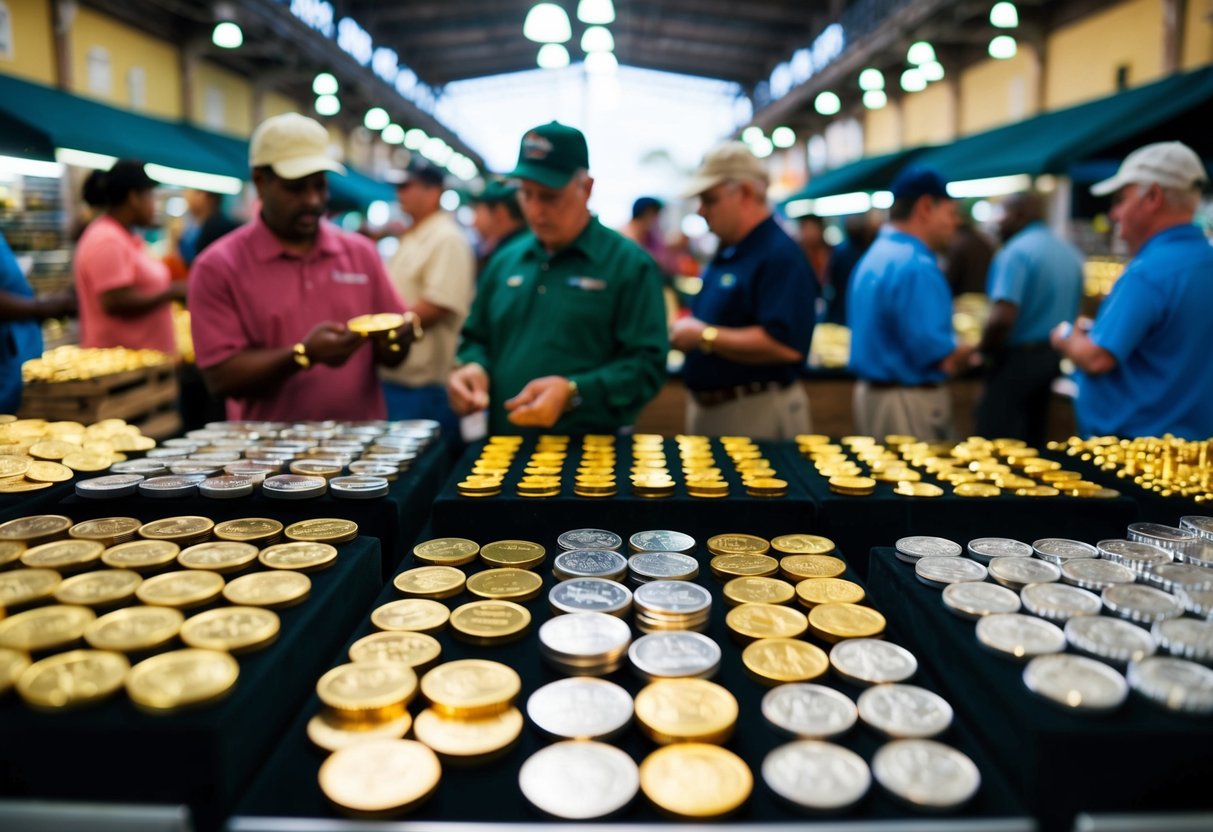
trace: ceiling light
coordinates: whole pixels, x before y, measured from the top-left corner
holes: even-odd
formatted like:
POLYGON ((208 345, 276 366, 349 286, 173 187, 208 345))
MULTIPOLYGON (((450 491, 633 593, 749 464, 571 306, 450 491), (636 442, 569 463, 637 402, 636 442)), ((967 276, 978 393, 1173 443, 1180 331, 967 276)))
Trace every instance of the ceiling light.
POLYGON ((428 134, 423 130, 419 128, 410 128, 405 134, 403 143, 406 148, 412 150, 419 150, 429 138, 428 134))
POLYGON ((439 165, 445 165, 448 160, 452 157, 454 150, 441 139, 436 137, 430 137, 420 149, 421 155, 432 162, 439 165))
POLYGON ((610 30, 602 26, 589 26, 583 34, 580 43, 582 51, 586 53, 599 52, 611 52, 614 48, 614 40, 610 30))
POLYGON ((225 20, 216 24, 212 33, 212 41, 215 46, 226 49, 238 49, 243 43, 243 34, 240 26, 232 20, 225 20))
POLYGON ((459 193, 451 188, 442 192, 440 199, 440 204, 443 209, 449 212, 458 209, 461 203, 461 199, 459 193))
POLYGON ((530 9, 525 19, 523 33, 527 39, 540 43, 565 43, 571 39, 571 25, 567 14, 563 8, 553 3, 538 3, 530 9))
POLYGON ((404 128, 397 124, 390 123, 381 131, 381 138, 385 143, 392 144, 400 144, 404 141, 405 133, 404 128))
POLYGON ((322 116, 334 116, 340 111, 341 107, 339 99, 334 95, 321 95, 316 100, 315 105, 315 109, 318 114, 322 116))
POLYGON ((1011 2, 998 2, 992 7, 989 19, 991 25, 997 28, 1010 29, 1016 28, 1019 24, 1019 18, 1016 6, 1011 2))
POLYGON ((774 147, 773 143, 770 138, 762 137, 751 145, 750 148, 754 155, 759 158, 766 158, 772 154, 774 147))
POLYGON ((592 52, 585 57, 584 63, 587 73, 596 74, 608 74, 616 72, 618 68, 618 61, 612 52, 592 52))
POLYGON ((577 9, 577 16, 579 20, 587 24, 606 25, 615 21, 615 11, 611 0, 580 0, 577 9))
POLYGON ((939 61, 935 60, 924 63, 918 68, 926 81, 931 82, 936 82, 942 80, 945 76, 945 71, 942 65, 939 61))
POLYGON ((907 53, 907 61, 913 65, 920 65, 936 59, 935 51, 931 44, 925 41, 917 41, 910 46, 907 53))
POLYGON ((1017 53, 1017 44, 1015 39, 1008 35, 1000 35, 993 38, 990 42, 988 50, 990 57, 1001 60, 1005 60, 1014 57, 1017 53))
POLYGON ((883 74, 880 70, 873 68, 866 68, 860 73, 858 82, 860 89, 867 91, 872 90, 883 90, 885 87, 885 80, 883 74))
POLYGON ((368 110, 364 117, 364 125, 368 130, 379 131, 387 127, 390 122, 390 117, 386 110, 379 107, 375 107, 368 110))
POLYGON ((867 90, 863 96, 863 103, 866 109, 875 110, 881 109, 887 105, 887 94, 882 90, 867 90))
POLYGON ((776 147, 783 148, 791 147, 795 144, 796 136, 795 132, 792 128, 785 126, 779 126, 772 131, 771 140, 776 147))
POLYGON ((744 143, 751 145, 763 139, 764 135, 762 128, 755 125, 751 125, 743 130, 741 134, 741 138, 744 143))
POLYGON ((334 95, 338 92, 339 86, 336 77, 330 73, 323 72, 316 75, 313 84, 313 92, 317 95, 334 95))
POLYGON ((545 69, 556 69, 567 67, 569 63, 569 55, 567 49, 561 44, 550 43, 542 46, 538 52, 537 62, 539 67, 545 69))
POLYGON ((904 71, 901 76, 900 83, 903 90, 907 92, 918 92, 923 90, 927 87, 927 82, 920 70, 916 68, 912 68, 904 71))
POLYGON ((817 112, 822 115, 829 116, 837 114, 841 108, 841 102, 837 94, 830 91, 825 91, 818 94, 814 102, 814 107, 817 112))

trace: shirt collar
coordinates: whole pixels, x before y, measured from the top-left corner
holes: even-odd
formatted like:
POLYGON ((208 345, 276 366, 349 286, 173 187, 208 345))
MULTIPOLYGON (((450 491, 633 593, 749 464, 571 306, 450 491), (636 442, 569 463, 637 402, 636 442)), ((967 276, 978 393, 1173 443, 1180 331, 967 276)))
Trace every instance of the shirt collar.
POLYGON ((586 226, 578 236, 568 245, 550 254, 538 238, 533 236, 529 249, 529 255, 540 260, 562 257, 574 252, 578 253, 590 260, 597 260, 605 251, 606 231, 595 215, 591 217, 586 226))
POLYGON ((908 244, 914 247, 921 253, 934 259, 938 256, 920 239, 913 235, 889 225, 882 228, 880 232, 881 236, 886 237, 895 242, 902 244, 908 244))
POLYGON ((337 237, 338 231, 323 219, 318 223, 316 243, 308 253, 302 257, 287 250, 280 241, 266 225, 259 212, 252 221, 252 231, 250 237, 250 247, 255 258, 262 262, 269 262, 278 259, 309 259, 322 255, 332 255, 340 252, 340 246, 337 237))
POLYGON ((718 253, 716 259, 723 261, 729 261, 745 255, 754 249, 762 245, 765 237, 769 234, 772 228, 778 228, 773 215, 769 215, 749 232, 742 240, 735 244, 721 248, 718 253))
POLYGON ((1189 223, 1181 223, 1157 232, 1144 243, 1136 256, 1141 256, 1146 250, 1157 241, 1169 241, 1187 238, 1203 238, 1203 233, 1196 225, 1189 223))

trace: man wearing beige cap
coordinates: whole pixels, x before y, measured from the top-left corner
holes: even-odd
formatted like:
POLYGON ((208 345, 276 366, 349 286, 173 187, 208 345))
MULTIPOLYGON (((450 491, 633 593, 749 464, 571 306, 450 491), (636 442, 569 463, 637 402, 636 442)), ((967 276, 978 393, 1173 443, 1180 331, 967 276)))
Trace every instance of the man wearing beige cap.
POLYGON ((687 428, 690 433, 713 435, 741 434, 763 439, 788 439, 810 430, 809 402, 800 378, 814 328, 818 283, 801 249, 776 223, 766 202, 768 175, 763 165, 743 143, 729 142, 709 152, 682 195, 699 197, 699 211, 719 241, 719 249, 702 274, 702 288, 692 305, 692 316, 675 321, 671 335, 672 345, 686 354, 683 378, 688 391, 687 428))
POLYGON ((407 356, 411 328, 366 338, 347 329, 346 321, 361 314, 404 312, 404 306, 389 280, 372 242, 344 232, 321 220, 328 197, 327 172, 344 174, 345 168, 328 156, 328 131, 313 120, 292 112, 267 119, 255 130, 250 142, 251 175, 261 202, 259 216, 213 244, 195 260, 188 291, 197 364, 212 394, 226 397, 228 418, 272 421, 383 418, 387 412, 374 365, 396 366, 407 356))
POLYGON ((1052 345, 1079 368, 1076 413, 1080 434, 1131 437, 1173 435, 1195 440, 1213 437, 1213 361, 1209 361, 1208 324, 1213 304, 1213 247, 1193 222, 1201 191, 1209 180, 1204 164, 1194 151, 1178 141, 1146 145, 1127 156, 1114 176, 1091 187, 1094 196, 1113 195, 1111 218, 1134 257, 1102 303, 1095 320, 1089 327, 1064 321, 1051 334, 1052 345))

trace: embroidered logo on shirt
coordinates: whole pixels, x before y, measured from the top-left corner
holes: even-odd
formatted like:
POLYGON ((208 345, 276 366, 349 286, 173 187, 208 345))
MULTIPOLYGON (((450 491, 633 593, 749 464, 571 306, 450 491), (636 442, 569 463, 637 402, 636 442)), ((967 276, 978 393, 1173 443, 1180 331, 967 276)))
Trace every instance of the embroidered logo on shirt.
POLYGON ((507 287, 515 288, 522 285, 524 281, 524 277, 521 275, 512 275, 506 279, 505 283, 507 287))
POLYGON ((604 280, 587 276, 575 276, 567 278, 567 285, 574 288, 578 288, 584 291, 604 291, 607 287, 607 282, 604 280))
POLYGON ((735 275, 731 273, 725 273, 720 278, 720 284, 722 288, 729 288, 735 285, 737 281, 737 279, 735 275))
POLYGON ((355 273, 336 271, 332 271, 332 280, 337 283, 364 285, 369 283, 369 276, 363 273, 355 273))

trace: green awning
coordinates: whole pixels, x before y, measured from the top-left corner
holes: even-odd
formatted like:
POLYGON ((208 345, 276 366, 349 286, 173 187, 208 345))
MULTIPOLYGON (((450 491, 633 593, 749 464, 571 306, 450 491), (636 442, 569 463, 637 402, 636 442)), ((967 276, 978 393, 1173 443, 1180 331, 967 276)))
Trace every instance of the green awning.
POLYGON ((852 192, 883 190, 902 168, 926 149, 917 147, 891 153, 862 158, 854 162, 813 177, 803 189, 785 200, 784 204, 793 200, 810 199, 852 192))
POLYGON ((364 211, 373 201, 384 201, 390 204, 395 203, 396 195, 394 187, 374 179, 347 165, 347 175, 343 176, 333 173, 328 174, 330 196, 329 209, 335 211, 358 210, 364 211))

